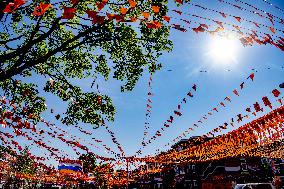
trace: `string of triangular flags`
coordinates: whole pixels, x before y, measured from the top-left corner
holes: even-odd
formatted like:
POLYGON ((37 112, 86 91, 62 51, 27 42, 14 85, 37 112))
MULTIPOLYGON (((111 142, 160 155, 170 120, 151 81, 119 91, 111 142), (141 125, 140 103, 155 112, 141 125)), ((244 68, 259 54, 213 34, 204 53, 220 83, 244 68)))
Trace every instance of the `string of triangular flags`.
MULTIPOLYGON (((229 103, 233 102, 232 101, 232 98, 229 96, 227 96, 212 109, 207 113, 202 116, 198 121, 198 122, 193 124, 193 126, 188 128, 187 130, 183 132, 178 136, 170 142, 164 145, 163 148, 165 148, 171 145, 171 143, 175 143, 181 139, 186 136, 195 129, 201 127, 204 122, 211 117, 217 113, 218 113, 220 108, 224 108, 227 106, 224 104, 229 103)), ((234 88, 233 93, 235 97, 239 97, 240 94, 238 89, 235 89, 234 88)), ((250 79, 248 80, 254 81, 255 74, 253 73, 246 78, 246 80, 250 79)), ((239 87, 241 91, 244 87, 245 86, 246 82, 242 82, 239 86, 239 87)), ((163 149, 157 149, 155 154, 157 154, 163 149)))
POLYGON ((197 85, 195 84, 190 88, 192 89, 188 91, 186 96, 182 98, 182 100, 178 103, 177 107, 173 112, 173 114, 169 116, 169 117, 164 123, 162 127, 155 132, 155 133, 150 139, 143 143, 139 150, 135 153, 140 154, 141 154, 143 149, 154 140, 156 140, 156 138, 161 136, 163 131, 164 133, 166 129, 167 128, 171 126, 171 125, 174 121, 175 117, 179 117, 183 115, 181 111, 183 105, 187 103, 189 100, 189 98, 193 98, 193 93, 197 91, 197 85))
POLYGON ((145 120, 144 127, 143 136, 141 144, 143 145, 148 134, 148 129, 150 128, 149 124, 150 124, 149 122, 151 117, 152 109, 152 98, 154 95, 153 90, 152 92, 153 75, 151 74, 149 78, 148 85, 148 89, 147 98, 146 107, 145 120))

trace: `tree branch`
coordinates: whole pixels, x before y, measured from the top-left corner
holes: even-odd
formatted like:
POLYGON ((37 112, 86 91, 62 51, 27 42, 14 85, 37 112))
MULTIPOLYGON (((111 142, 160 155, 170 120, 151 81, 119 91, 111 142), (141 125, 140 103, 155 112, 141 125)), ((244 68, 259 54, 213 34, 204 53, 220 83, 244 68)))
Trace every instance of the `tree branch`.
POLYGON ((32 41, 30 41, 25 45, 17 49, 17 50, 7 54, 0 55, 0 63, 11 59, 16 57, 22 54, 23 50, 28 49, 29 49, 34 45, 39 42, 40 42, 45 39, 56 29, 61 18, 56 18, 52 26, 48 32, 42 35, 36 39, 32 41))
MULTIPOLYGON (((94 25, 94 26, 80 33, 76 36, 66 41, 58 47, 48 52, 48 53, 41 57, 35 60, 31 60, 26 62, 25 63, 23 66, 19 67, 15 67, 12 69, 8 69, 8 70, 1 73, 0 74, 0 82, 19 74, 24 70, 28 68, 32 67, 38 64, 46 62, 50 57, 61 51, 70 50, 72 50, 78 47, 78 44, 77 44, 72 47, 67 47, 69 44, 93 32, 97 28, 97 29, 101 26, 94 25)), ((110 39, 100 39, 98 42, 109 40, 110 39)), ((79 46, 83 44, 81 42, 79 46)))
POLYGON ((0 41, 0 46, 2 44, 6 44, 13 41, 17 40, 23 37, 25 35, 20 35, 20 36, 13 38, 3 41, 0 41))

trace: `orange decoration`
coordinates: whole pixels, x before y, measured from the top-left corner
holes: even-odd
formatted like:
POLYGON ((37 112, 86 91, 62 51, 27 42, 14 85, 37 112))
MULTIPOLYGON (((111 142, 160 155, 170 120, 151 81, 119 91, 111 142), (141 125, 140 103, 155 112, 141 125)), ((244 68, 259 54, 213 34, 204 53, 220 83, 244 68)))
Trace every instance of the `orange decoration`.
POLYGON ((35 16, 42 16, 51 6, 51 4, 46 4, 40 3, 40 5, 36 7, 35 8, 33 14, 35 16))
POLYGON ((152 9, 154 13, 159 13, 160 9, 160 7, 158 6, 152 6, 152 9))
POLYGON ((9 3, 5 8, 3 11, 5 13, 11 13, 21 6, 25 4, 26 1, 24 0, 14 0, 14 3, 9 3))
POLYGON ((103 9, 106 4, 105 2, 97 2, 96 4, 98 8, 99 11, 103 9))
POLYGON ((123 7, 121 7, 120 10, 121 14, 124 15, 127 13, 128 9, 123 7))
POLYGON ((73 19, 74 18, 76 9, 72 7, 63 7, 64 11, 63 14, 62 19, 73 19))
POLYGON ((156 29, 161 27, 163 25, 158 21, 153 21, 145 24, 148 26, 146 27, 156 29))
POLYGON ((270 31, 275 34, 276 33, 274 28, 273 27, 269 27, 270 31))
POLYGON ((166 16, 163 16, 163 19, 168 22, 170 22, 170 17, 166 16))
POLYGON ((241 22, 241 17, 234 16, 235 19, 239 22, 241 22))
POLYGON ((148 19, 150 15, 150 13, 148 12, 142 12, 143 17, 146 19, 148 19))
POLYGON ((128 0, 129 3, 131 8, 134 8, 136 5, 138 3, 133 0, 128 0))

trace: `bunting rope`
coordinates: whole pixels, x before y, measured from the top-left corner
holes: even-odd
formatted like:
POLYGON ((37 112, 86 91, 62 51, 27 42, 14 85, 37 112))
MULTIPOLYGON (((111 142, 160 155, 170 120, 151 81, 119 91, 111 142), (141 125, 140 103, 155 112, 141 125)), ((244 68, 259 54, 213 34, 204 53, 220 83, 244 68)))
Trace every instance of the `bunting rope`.
POLYGON ((149 123, 151 116, 152 110, 151 112, 152 108, 152 98, 154 94, 152 91, 152 86, 153 78, 152 73, 149 78, 148 85, 148 89, 147 98, 146 107, 145 120, 144 127, 143 136, 142 140, 141 145, 143 145, 148 134, 148 129, 150 128, 149 123))
POLYGON ((179 116, 178 117, 182 116, 181 109, 183 104, 186 104, 188 99, 187 99, 188 97, 193 98, 193 91, 196 93, 197 87, 195 83, 192 87, 193 90, 192 92, 191 89, 184 98, 178 103, 177 108, 178 109, 174 110, 172 115, 170 115, 167 121, 165 121, 162 127, 156 131, 155 135, 153 135, 150 139, 143 143, 139 150, 137 151, 135 155, 138 154, 142 154, 142 150, 149 144, 158 137, 160 137, 161 136, 163 131, 165 131, 166 128, 170 127, 174 120, 174 116, 175 117, 179 116))
MULTIPOLYGON (((270 107, 272 110, 272 106, 270 102, 266 96, 262 98, 264 105, 270 107)), ((256 112, 263 111, 258 102, 257 101, 254 105, 255 110, 256 112)), ((273 94, 275 98, 279 97, 280 93, 277 89, 275 89, 272 91, 272 95, 273 94)), ((197 141, 202 142, 202 138, 205 138, 206 140, 207 136, 205 135, 198 137, 197 139, 193 140, 193 143, 197 141)), ((180 153, 179 151, 175 151, 173 152, 168 153, 170 154, 161 155, 164 156, 168 156, 168 155, 172 157, 174 155, 180 153)), ((282 101, 279 101, 279 99, 277 100, 281 105, 280 110, 284 109, 282 101)), ((220 126, 216 128, 217 130, 222 129, 226 129, 226 127, 224 127, 220 128, 220 126)), ((251 110, 247 110, 245 111, 251 112, 251 110)), ((243 127, 241 127, 236 130, 239 130, 243 127)), ((253 114, 256 116, 256 115, 254 112, 253 114)), ((262 117, 260 118, 258 119, 260 119, 264 118, 262 117)), ((194 148, 192 147, 188 149, 194 148)), ((277 111, 277 110, 278 109, 274 110, 277 111)), ((216 138, 215 136, 214 140, 216 138)), ((193 144, 188 144, 191 145, 193 144)), ((214 128, 213 130, 215 130, 214 128)), ((280 135, 281 137, 281 134, 280 135)))
MULTIPOLYGON (((205 122, 209 117, 207 116, 212 116, 216 114, 214 113, 218 113, 218 109, 216 108, 220 108, 225 107, 225 105, 224 101, 221 101, 211 110, 206 114, 205 114, 200 118, 198 122, 193 124, 193 126, 188 128, 186 131, 182 132, 179 136, 172 140, 173 143, 175 143, 179 140, 187 135, 188 133, 193 131, 196 126, 196 128, 200 127, 200 124, 204 124, 204 120, 205 122)), ((224 99, 227 103, 231 103, 231 101, 232 101, 230 96, 226 96, 224 99)), ((239 96, 239 93, 236 88, 235 90, 234 88, 233 93, 235 96, 239 96)), ((251 79, 253 81, 255 76, 253 72, 247 79, 251 79)), ((241 91, 244 87, 245 82, 242 82, 240 85, 240 86, 241 91)), ((163 146, 165 148, 171 145, 171 143, 170 142, 163 146)), ((155 154, 158 154, 161 150, 162 149, 157 149, 155 154)))

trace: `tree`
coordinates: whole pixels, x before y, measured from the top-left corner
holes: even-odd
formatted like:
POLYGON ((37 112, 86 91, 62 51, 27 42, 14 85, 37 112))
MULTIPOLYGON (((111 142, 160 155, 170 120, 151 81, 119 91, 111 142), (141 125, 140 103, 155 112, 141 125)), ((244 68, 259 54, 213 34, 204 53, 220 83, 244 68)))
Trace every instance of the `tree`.
POLYGON ((90 153, 86 153, 88 154, 82 154, 79 158, 79 160, 81 160, 83 164, 83 170, 84 174, 92 173, 96 181, 96 185, 99 186, 105 186, 108 181, 106 174, 108 174, 112 175, 114 171, 110 164, 108 163, 101 164, 97 164, 97 160, 94 154, 90 153))
POLYGON ((9 147, 1 146, 0 144, 0 159, 4 158, 5 160, 6 154, 13 156, 16 156, 16 153, 13 151, 12 151, 11 147, 7 146, 9 147))
POLYGON ((79 160, 81 160, 83 164, 83 171, 85 174, 90 173, 94 173, 97 166, 97 160, 94 154, 90 153, 86 154, 84 154, 80 155, 79 160))
POLYGON ((96 77, 102 77, 107 81, 111 75, 116 80, 122 81, 121 91, 132 90, 143 72, 147 70, 152 73, 161 68, 161 64, 156 62, 163 52, 172 50, 172 44, 169 38, 169 27, 158 25, 163 22, 163 17, 167 12, 166 0, 143 1, 123 0, 118 2, 77 0, 64 1, 60 0, 50 6, 48 0, 42 1, 38 0, 25 2, 21 0, 10 1, 1 1, 0 20, 1 18, 0 37, 0 80, 1 96, 8 97, 13 105, 15 114, 26 120, 36 123, 40 120, 41 113, 47 110, 44 93, 52 93, 68 104, 65 114, 54 116, 68 126, 80 122, 93 124, 99 126, 106 120, 113 121, 115 114, 115 108, 110 97, 92 88, 96 77), (93 80, 91 89, 86 92, 77 84, 86 81, 87 78, 93 80), (146 13, 151 13, 155 22, 148 20, 146 13), (134 22, 144 14, 144 18, 134 22), (151 9, 154 4, 156 9, 151 9))
MULTIPOLYGON (((18 154, 14 151, 8 147, 0 146, 0 158, 6 159, 8 163, 8 169, 4 171, 7 172, 5 176, 5 180, 6 180, 5 184, 8 189, 12 185, 17 185, 19 188, 18 184, 25 184, 16 175, 20 174, 24 176, 34 176, 36 173, 37 169, 36 162, 30 156, 28 147, 26 147, 18 154)), ((25 181, 30 181, 29 179, 25 179, 25 181)))
POLYGON ((35 160, 31 158, 29 154, 29 150, 28 147, 25 147, 20 153, 17 157, 16 161, 13 167, 14 171, 14 172, 19 173, 25 175, 34 176, 36 172, 37 168, 35 160))

